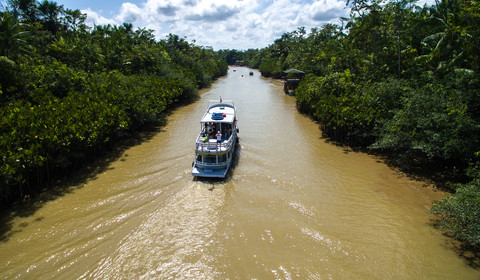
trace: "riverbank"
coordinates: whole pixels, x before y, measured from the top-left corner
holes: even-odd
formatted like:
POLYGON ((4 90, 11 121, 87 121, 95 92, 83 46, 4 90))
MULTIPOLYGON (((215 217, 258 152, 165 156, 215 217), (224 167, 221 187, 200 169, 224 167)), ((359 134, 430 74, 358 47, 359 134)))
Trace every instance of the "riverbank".
MULTIPOLYGON (((78 169, 86 166, 111 149, 121 140, 131 136, 137 132, 165 122, 165 114, 180 105, 190 103, 198 98, 197 90, 184 87, 181 83, 156 77, 125 76, 119 73, 111 73, 102 77, 103 82, 91 85, 92 89, 86 89, 84 93, 75 93, 62 98, 51 96, 44 96, 42 101, 36 103, 20 101, 4 106, 2 112, 2 143, 7 145, 2 145, 3 161, 2 172, 0 177, 2 183, 0 199, 3 208, 16 201, 27 200, 52 183, 78 169), (102 88, 102 91, 92 91, 93 88, 102 88)), ((96 76, 92 76, 87 80, 94 80, 96 76)))

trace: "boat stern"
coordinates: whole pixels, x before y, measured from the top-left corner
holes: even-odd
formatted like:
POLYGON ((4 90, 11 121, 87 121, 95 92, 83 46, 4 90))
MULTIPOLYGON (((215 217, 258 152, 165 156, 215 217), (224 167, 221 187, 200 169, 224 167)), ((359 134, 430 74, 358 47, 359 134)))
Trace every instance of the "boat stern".
POLYGON ((192 169, 192 170, 191 174, 196 177, 218 178, 224 178, 228 172, 228 168, 215 169, 213 168, 201 168, 194 165, 192 169))

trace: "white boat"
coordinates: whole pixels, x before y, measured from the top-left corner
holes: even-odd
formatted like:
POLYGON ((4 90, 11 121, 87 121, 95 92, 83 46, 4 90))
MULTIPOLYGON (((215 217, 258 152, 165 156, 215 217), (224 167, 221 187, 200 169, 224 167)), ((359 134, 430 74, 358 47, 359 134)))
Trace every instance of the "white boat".
POLYGON ((195 158, 193 164, 192 175, 198 177, 211 177, 224 178, 226 175, 231 164, 237 141, 237 134, 238 132, 236 114, 236 109, 232 100, 222 100, 220 97, 220 101, 209 101, 209 105, 207 110, 200 121, 201 127, 201 131, 196 139, 195 148, 195 158))

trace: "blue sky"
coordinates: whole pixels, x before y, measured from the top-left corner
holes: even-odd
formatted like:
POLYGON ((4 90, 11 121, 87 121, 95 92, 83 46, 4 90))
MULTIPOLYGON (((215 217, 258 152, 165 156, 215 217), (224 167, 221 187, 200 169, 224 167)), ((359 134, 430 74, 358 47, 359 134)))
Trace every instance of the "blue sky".
POLYGON ((74 0, 52 0, 63 6, 64 4, 64 8, 85 10, 90 9, 97 12, 101 13, 105 16, 111 16, 118 12, 123 3, 126 2, 132 3, 140 7, 142 3, 147 1, 129 0, 131 1, 117 0, 80 0, 82 1, 74 0))
POLYGON ((251 48, 262 48, 271 44, 284 33, 293 31, 300 27, 305 27, 307 31, 315 27, 319 28, 328 23, 338 23, 340 17, 348 16, 349 11, 346 7, 344 0, 131 0, 127 1, 117 0, 85 0, 81 1, 69 0, 56 0, 57 3, 71 9, 78 9, 87 14, 87 25, 121 24, 128 21, 133 24, 135 28, 145 28, 154 30, 157 39, 163 39, 170 33, 176 34, 190 42, 194 40, 197 45, 212 47, 216 50, 223 49, 232 49, 245 50, 251 48))

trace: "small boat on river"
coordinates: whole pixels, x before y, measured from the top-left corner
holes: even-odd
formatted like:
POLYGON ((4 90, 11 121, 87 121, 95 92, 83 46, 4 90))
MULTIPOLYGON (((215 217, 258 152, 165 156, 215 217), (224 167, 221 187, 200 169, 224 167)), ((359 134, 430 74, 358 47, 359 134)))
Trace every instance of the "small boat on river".
POLYGON ((193 164, 192 175, 198 177, 211 177, 224 178, 226 175, 231 164, 237 141, 237 136, 238 130, 236 116, 236 109, 233 101, 229 100, 222 100, 220 97, 220 101, 210 101, 207 110, 200 121, 201 129, 195 143, 195 158, 193 164))

